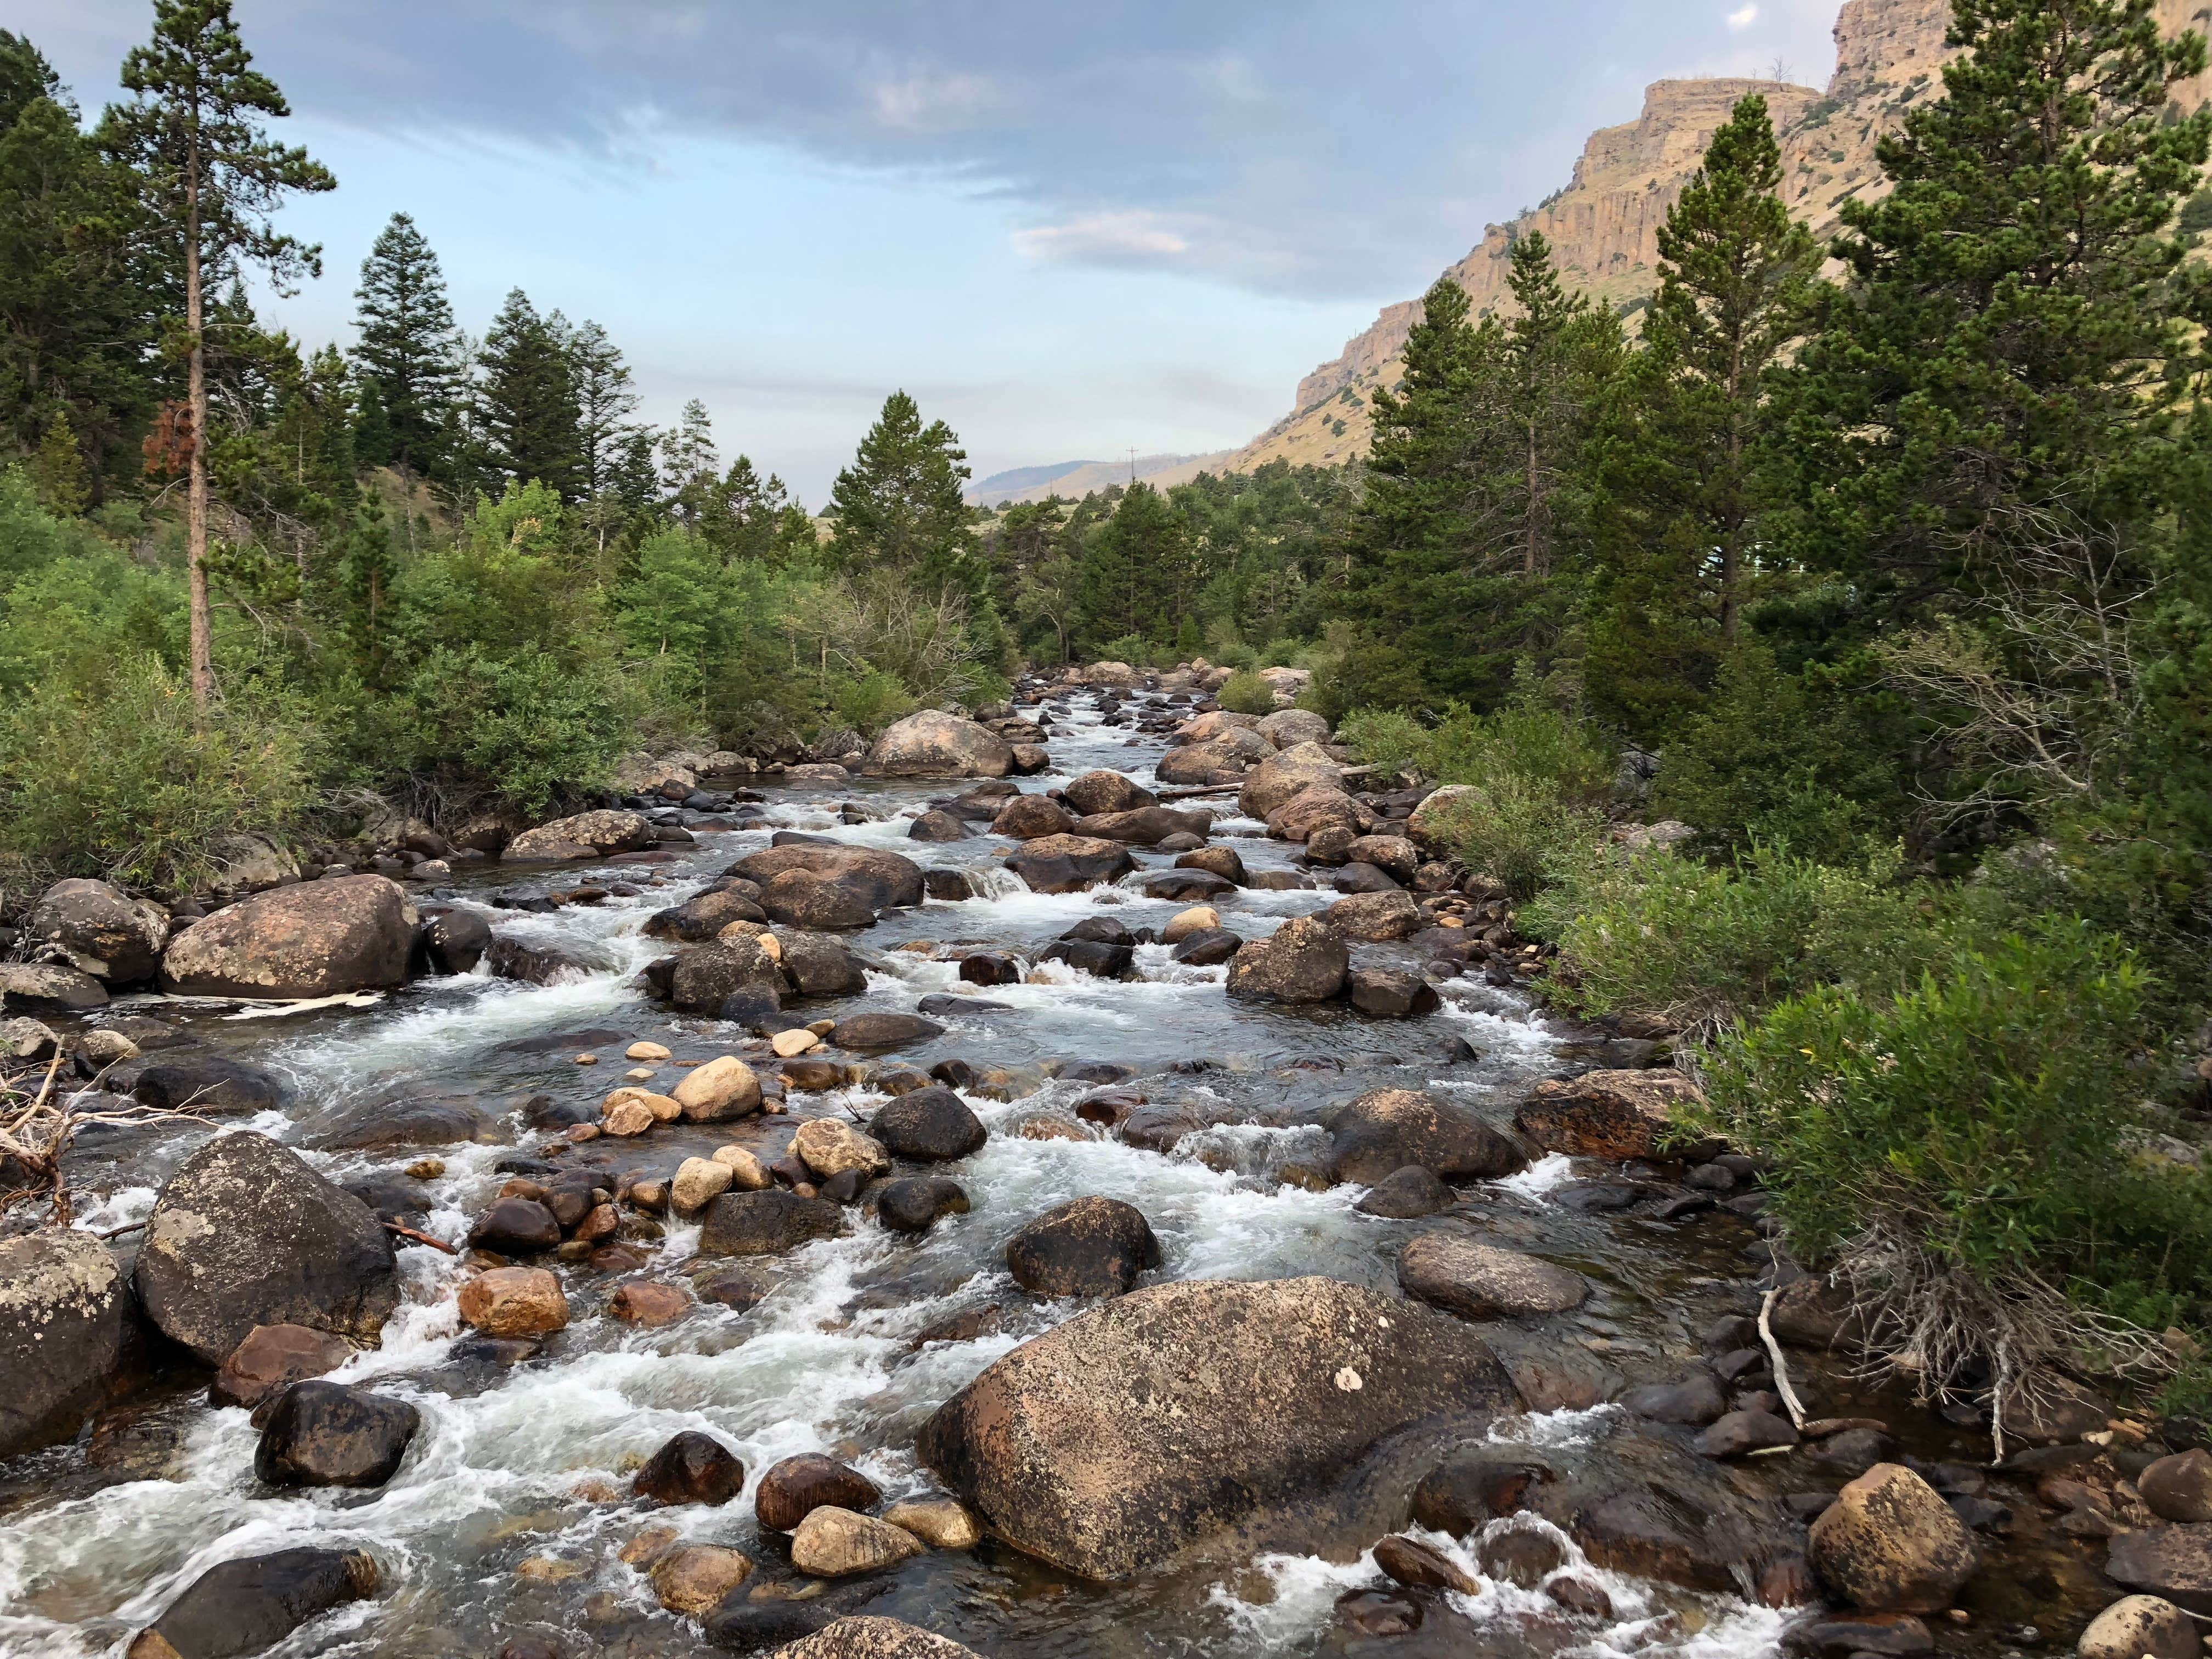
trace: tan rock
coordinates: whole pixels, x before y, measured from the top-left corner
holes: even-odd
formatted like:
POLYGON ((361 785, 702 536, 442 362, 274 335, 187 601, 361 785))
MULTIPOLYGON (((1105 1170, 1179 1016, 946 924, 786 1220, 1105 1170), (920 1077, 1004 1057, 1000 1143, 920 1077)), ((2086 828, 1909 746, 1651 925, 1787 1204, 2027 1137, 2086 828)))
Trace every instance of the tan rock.
POLYGON ((689 1217, 702 1210, 708 1203, 733 1185, 734 1170, 730 1164, 708 1158, 690 1158, 682 1164, 671 1183, 669 1193, 670 1203, 678 1215, 689 1217))
POLYGON ((2203 1650, 2189 1613, 2172 1603, 2155 1595, 2129 1595, 2102 1610, 2082 1633, 2077 1643, 2078 1659, 2196 1659, 2203 1650))
POLYGON ((459 1296, 459 1316, 470 1327, 492 1336, 524 1336, 539 1334, 564 1328, 568 1322, 569 1308, 557 1278, 550 1270, 506 1267, 484 1273, 464 1284, 459 1296))
MULTIPOLYGON (((902 1621, 883 1616, 849 1616, 835 1620, 818 1632, 775 1650, 770 1659, 980 1659, 973 1650, 902 1621)), ((134 1654, 127 1659, 145 1659, 134 1654)))
POLYGON ((751 1191, 764 1191, 773 1184, 773 1177, 760 1159, 749 1150, 733 1144, 717 1148, 712 1156, 713 1161, 727 1168, 732 1173, 731 1185, 738 1189, 751 1191))
POLYGON ((857 1169, 869 1174, 886 1173, 891 1166, 889 1154, 880 1143, 842 1121, 822 1117, 800 1124, 793 1139, 792 1151, 817 1176, 826 1180, 848 1169, 857 1169))
POLYGON ((1978 1565, 1978 1553, 1972 1534, 1946 1501, 1917 1474, 1899 1465, 1881 1463, 1847 1484, 1811 1527, 1808 1559, 1820 1582, 1838 1597, 1867 1612, 1937 1613, 1949 1607, 1959 1588, 1978 1565))
POLYGON ((690 1301, 679 1289, 669 1285, 639 1279, 619 1286, 610 1302, 610 1311, 618 1319, 648 1328, 662 1326, 680 1318, 690 1309, 690 1301))
POLYGON ((821 1037, 804 1028, 793 1028, 775 1033, 770 1041, 771 1048, 778 1057, 787 1059, 804 1054, 821 1046, 821 1037))
POLYGON ((835 1506, 824 1505, 810 1511, 792 1536, 792 1562, 803 1571, 823 1577, 839 1577, 880 1571, 923 1553, 923 1546, 913 1534, 889 1522, 835 1506))
POLYGON ((618 1553, 618 1559, 629 1565, 648 1568, 668 1551, 678 1540, 680 1535, 675 1528, 663 1526, 649 1528, 640 1533, 625 1543, 618 1553))
POLYGON ((972 1550, 981 1540, 981 1528, 975 1515, 954 1499, 904 1501, 885 1510, 884 1522, 907 1531, 933 1548, 949 1550, 972 1550))
POLYGON ((618 1137, 632 1137, 643 1134, 651 1129, 659 1120, 653 1111, 640 1098, 623 1101, 604 1111, 600 1127, 605 1134, 618 1137))
POLYGON ((625 1051, 625 1058, 636 1061, 665 1061, 672 1058, 672 1051, 665 1045, 650 1041, 641 1040, 631 1043, 625 1051))
POLYGON ((1218 913, 1213 907, 1200 905, 1184 909, 1169 921, 1161 932, 1162 944, 1172 945, 1196 933, 1218 928, 1222 924, 1218 913))
POLYGON ((1660 1155, 1676 1111, 1702 1099, 1692 1079, 1679 1072, 1656 1069, 1593 1072, 1571 1079, 1543 1081, 1515 1115, 1516 1127, 1547 1151, 1615 1159, 1646 1159, 1660 1155))
POLYGON ((651 1581, 663 1607, 685 1616, 698 1618, 713 1610, 752 1572, 753 1561, 737 1550, 707 1544, 685 1544, 674 1547, 657 1560, 651 1570, 651 1581))
POLYGON ((648 1092, 641 1097, 640 1102, 653 1115, 655 1121, 660 1122, 675 1121, 684 1114, 682 1104, 671 1095, 648 1092))
POLYGON ((759 1079, 748 1064, 732 1055, 721 1055, 693 1070, 671 1091, 686 1119, 695 1121, 718 1121, 757 1110, 763 1099, 759 1079))

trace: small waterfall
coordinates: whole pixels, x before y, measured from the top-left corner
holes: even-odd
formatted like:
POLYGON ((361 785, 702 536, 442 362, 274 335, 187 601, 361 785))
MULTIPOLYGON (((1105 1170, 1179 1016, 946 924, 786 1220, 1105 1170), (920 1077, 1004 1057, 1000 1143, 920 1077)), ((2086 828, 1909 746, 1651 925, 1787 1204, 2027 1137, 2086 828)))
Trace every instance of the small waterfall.
POLYGON ((1000 866, 983 865, 967 868, 963 871, 975 898, 994 901, 1026 896, 1030 890, 1024 882, 1012 872, 1000 866))

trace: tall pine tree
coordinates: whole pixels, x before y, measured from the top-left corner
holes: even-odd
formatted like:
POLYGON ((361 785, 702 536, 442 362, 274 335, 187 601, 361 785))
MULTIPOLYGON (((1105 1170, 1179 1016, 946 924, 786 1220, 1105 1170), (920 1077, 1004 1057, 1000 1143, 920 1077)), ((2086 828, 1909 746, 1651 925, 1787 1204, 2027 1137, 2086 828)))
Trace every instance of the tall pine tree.
POLYGON ((853 572, 890 571, 918 584, 933 597, 951 588, 975 598, 981 573, 969 547, 969 513, 961 491, 970 473, 957 436, 942 420, 924 425, 916 401, 902 391, 892 393, 860 445, 852 465, 841 471, 834 483, 829 511, 836 526, 828 550, 832 567, 853 572))
POLYGON ((487 334, 480 356, 483 376, 477 396, 477 419, 485 466, 503 478, 520 483, 541 482, 569 503, 580 498, 585 477, 580 414, 563 325, 557 319, 540 316, 521 289, 511 290, 487 334))
POLYGON ((433 471, 451 425, 459 375, 455 322, 438 258, 410 216, 396 212, 378 236, 363 264, 356 293, 358 342, 351 352, 365 382, 375 387, 375 430, 364 420, 363 464, 395 465, 407 473, 433 471))

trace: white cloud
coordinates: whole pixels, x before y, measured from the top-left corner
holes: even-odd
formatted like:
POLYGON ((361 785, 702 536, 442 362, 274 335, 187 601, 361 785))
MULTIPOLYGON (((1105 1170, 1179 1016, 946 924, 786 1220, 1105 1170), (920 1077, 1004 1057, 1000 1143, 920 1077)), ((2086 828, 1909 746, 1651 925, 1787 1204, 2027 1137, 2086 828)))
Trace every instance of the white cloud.
POLYGON ((1012 237, 1016 249, 1028 258, 1051 261, 1153 262, 1181 258, 1190 252, 1188 241, 1152 214, 1140 212, 1105 212, 1085 215, 1061 223, 1018 230, 1012 237))
POLYGON ((1728 15, 1725 21, 1731 30, 1739 32, 1748 27, 1757 20, 1759 12, 1756 3, 1746 4, 1737 10, 1728 15))
POLYGON ((917 76, 902 81, 881 82, 873 88, 876 113, 881 125, 896 130, 919 132, 953 132, 973 127, 998 101, 997 89, 988 78, 968 74, 917 76))

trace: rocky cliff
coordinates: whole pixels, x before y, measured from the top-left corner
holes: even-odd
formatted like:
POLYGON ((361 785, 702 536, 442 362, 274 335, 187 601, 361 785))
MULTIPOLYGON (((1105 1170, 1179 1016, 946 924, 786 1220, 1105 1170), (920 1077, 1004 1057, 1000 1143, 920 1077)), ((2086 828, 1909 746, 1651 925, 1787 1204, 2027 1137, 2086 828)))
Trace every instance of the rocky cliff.
MULTIPOLYGON (((1656 289, 1656 232, 1736 100, 1753 91, 1766 96, 1784 151, 1785 199, 1819 236, 1832 234, 1843 202, 1887 188, 1875 158, 1875 142, 1917 103, 1939 95, 1950 0, 1845 0, 1835 27, 1837 67, 1826 91, 1781 82, 1726 79, 1659 82, 1649 88, 1638 119, 1592 135, 1566 186, 1535 210, 1508 224, 1486 226, 1482 242, 1447 272, 1468 291, 1478 316, 1506 307, 1510 250, 1516 237, 1534 229, 1552 241, 1566 281, 1623 311, 1656 289)), ((1367 396, 1378 385, 1395 385, 1401 371, 1399 354, 1420 309, 1416 299, 1386 307, 1372 325, 1299 383, 1293 411, 1231 458, 1228 470, 1246 471, 1279 458, 1297 464, 1340 465, 1364 453, 1371 434, 1367 396)), ((2167 33, 2207 27, 2208 0, 2157 0, 2167 33)), ((2209 91, 2203 79, 2180 88, 2185 108, 2202 105, 2209 91)))

